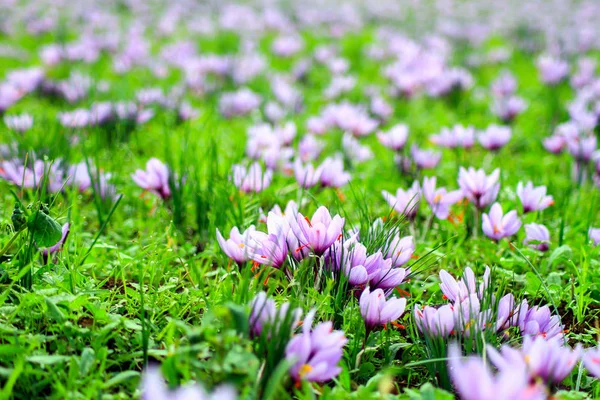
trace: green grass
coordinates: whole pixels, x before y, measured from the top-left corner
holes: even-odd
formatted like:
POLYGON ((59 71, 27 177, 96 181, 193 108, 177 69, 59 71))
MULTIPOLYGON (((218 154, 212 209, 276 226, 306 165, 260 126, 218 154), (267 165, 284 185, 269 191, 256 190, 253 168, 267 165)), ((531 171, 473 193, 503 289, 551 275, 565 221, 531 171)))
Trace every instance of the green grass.
MULTIPOLYGON (((219 249, 214 232, 257 224, 260 211, 302 198, 301 212, 308 216, 321 204, 347 217, 347 225, 360 226, 363 234, 375 219, 391 213, 379 192, 412 185, 413 178, 400 175, 389 152, 371 136, 360 141, 373 147, 374 160, 355 166, 352 183, 340 190, 300 190, 292 177, 277 175, 269 189, 255 195, 240 194, 227 179, 233 164, 243 159, 246 129, 261 118, 255 115, 226 121, 218 115, 216 94, 190 101, 202 111, 199 119, 176 125, 172 114, 160 110, 152 121, 121 137, 102 127, 71 131, 58 125, 56 112, 76 107, 31 94, 11 108, 9 114, 27 112, 35 116, 34 128, 24 135, 15 135, 0 125, 1 143, 17 143, 21 156, 28 152, 74 164, 84 160, 111 175, 121 201, 100 202, 91 191, 82 194, 70 188, 54 196, 19 190, 4 181, 0 181, 1 248, 12 238, 13 190, 25 206, 39 200, 50 204, 50 215, 60 223, 71 222, 71 231, 64 249, 46 264, 24 234, 11 245, 0 267, 0 376, 1 398, 128 399, 139 395, 140 374, 147 362, 161 362, 163 374, 172 387, 195 379, 209 387, 231 381, 246 399, 268 394, 273 398, 365 398, 445 399, 453 396, 431 386, 427 368, 427 355, 409 312, 415 303, 442 304, 437 272, 443 268, 458 276, 469 265, 480 275, 486 266, 493 266, 495 280, 518 297, 526 296, 533 303, 551 303, 559 311, 568 330, 568 339, 596 346, 600 295, 599 249, 590 246, 586 231, 599 220, 598 190, 589 182, 578 188, 571 182, 569 155, 551 156, 542 148, 541 139, 551 133, 555 119, 566 120, 566 114, 554 115, 549 96, 558 96, 563 106, 574 95, 566 84, 551 93, 539 83, 531 55, 516 52, 506 66, 486 66, 472 71, 478 86, 485 88, 505 67, 513 71, 519 82, 519 92, 529 103, 528 109, 515 121, 512 140, 496 157, 477 147, 467 153, 444 150, 441 164, 434 172, 440 184, 455 189, 459 165, 502 170, 500 201, 505 211, 521 207, 514 189, 520 180, 546 185, 557 204, 542 212, 524 216, 523 222, 544 223, 551 231, 552 246, 545 255, 522 246, 523 229, 511 243, 471 237, 471 208, 456 206, 453 212, 466 214, 463 224, 435 220, 427 231, 425 211, 415 222, 418 255, 424 263, 402 288, 410 293, 409 304, 401 322, 407 329, 391 328, 371 333, 363 352, 364 328, 356 300, 350 297, 341 303, 335 279, 327 275, 317 290, 310 284, 311 260, 301 264, 289 280, 282 272, 264 267, 251 273, 251 262, 239 269, 219 249), (293 387, 285 372, 275 370, 267 388, 257 381, 263 358, 254 343, 243 334, 243 322, 250 300, 263 289, 282 302, 291 300, 306 312, 315 307, 318 320, 332 320, 348 337, 341 375, 330 384, 293 387), (162 159, 184 180, 172 200, 166 203, 137 187, 129 176, 152 156, 162 159), (70 144, 71 137, 79 137, 78 144, 70 144)), ((420 96, 411 101, 393 99, 394 115, 387 125, 402 122, 410 126, 410 142, 425 144, 429 135, 457 122, 482 128, 495 121, 486 100, 479 100, 470 92, 460 95, 457 103, 420 96)), ((136 89, 151 86, 169 87, 179 79, 176 73, 158 82, 148 71, 137 69, 120 78, 111 71, 109 56, 91 65, 64 64, 48 72, 52 78, 64 78, 73 69, 110 83, 108 94, 96 93, 76 106, 86 107, 94 101, 133 98, 136 89)), ((359 83, 347 97, 359 103, 365 85, 387 85, 376 63, 361 54, 373 37, 372 30, 345 37, 339 45, 359 83)), ((314 66, 302 88, 306 110, 292 117, 303 135, 305 121, 328 103, 320 95, 330 76, 324 66, 314 66)), ((225 53, 238 49, 238 36, 222 34, 198 42, 203 51, 225 53)), ((47 38, 37 41, 24 35, 2 38, 1 43, 18 44, 30 51, 51 40, 47 38)), ((600 394, 599 385, 583 372, 579 389, 593 397, 600 394)), ((291 64, 268 55, 270 36, 260 44, 275 69, 288 71, 291 64)), ((260 76, 247 86, 268 98, 269 76, 260 76)), ((340 148, 341 131, 326 136, 326 155, 340 148)), ((26 63, 0 59, 0 76, 26 63)), ((307 32, 306 54, 325 39, 307 32)), ((563 383, 566 390, 575 389, 577 370, 563 383)), ((234 83, 226 81, 223 90, 235 89, 234 83)), ((400 225, 409 234, 408 225, 400 225)))

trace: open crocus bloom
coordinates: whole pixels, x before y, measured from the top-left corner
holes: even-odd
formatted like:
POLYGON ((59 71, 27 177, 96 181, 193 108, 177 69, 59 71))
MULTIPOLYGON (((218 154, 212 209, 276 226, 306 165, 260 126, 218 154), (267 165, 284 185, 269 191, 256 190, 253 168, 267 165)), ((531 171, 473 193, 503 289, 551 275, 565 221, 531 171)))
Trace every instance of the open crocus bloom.
POLYGON ((502 208, 499 203, 494 203, 491 208, 489 214, 483 214, 482 228, 486 236, 497 241, 505 237, 513 236, 521 227, 521 222, 518 218, 516 211, 513 210, 504 215, 502 208))

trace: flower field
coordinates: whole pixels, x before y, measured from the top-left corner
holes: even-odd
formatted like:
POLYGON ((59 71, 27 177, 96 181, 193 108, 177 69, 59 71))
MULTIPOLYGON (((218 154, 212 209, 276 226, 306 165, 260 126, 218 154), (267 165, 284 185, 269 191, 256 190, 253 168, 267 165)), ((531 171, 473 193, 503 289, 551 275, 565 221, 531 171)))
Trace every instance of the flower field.
POLYGON ((600 195, 600 24, 600 2, 593 0, 508 1, 400 0, 336 2, 332 0, 227 2, 116 0, 96 1, 0 0, 0 399, 391 399, 488 400, 600 398, 600 195))

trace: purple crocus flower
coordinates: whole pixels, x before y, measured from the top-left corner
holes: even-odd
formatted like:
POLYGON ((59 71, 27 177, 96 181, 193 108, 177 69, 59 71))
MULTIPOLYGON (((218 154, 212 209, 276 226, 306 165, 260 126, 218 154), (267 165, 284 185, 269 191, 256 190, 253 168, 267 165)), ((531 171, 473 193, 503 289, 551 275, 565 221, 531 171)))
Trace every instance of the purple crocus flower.
POLYGON ((57 252, 62 249, 62 247, 68 236, 70 232, 70 225, 69 223, 65 223, 62 227, 62 235, 58 242, 54 245, 50 247, 40 249, 44 257, 48 257, 49 254, 52 254, 57 252))
POLYGON ((300 308, 290 310, 290 303, 283 303, 278 309, 273 299, 268 298, 266 293, 262 291, 256 295, 251 304, 251 312, 249 317, 250 333, 251 337, 259 337, 265 328, 270 332, 277 332, 284 321, 289 318, 292 328, 296 326, 300 320, 302 313, 300 308))
POLYGON ((548 306, 532 306, 531 308, 525 298, 521 303, 516 311, 516 315, 518 315, 517 323, 523 335, 539 336, 545 339, 562 338, 564 333, 563 330, 563 326, 560 317, 557 315, 552 315, 548 306))
POLYGON ((518 218, 516 211, 513 210, 504 215, 501 205, 498 203, 494 203, 491 208, 489 214, 483 214, 482 228, 484 233, 490 238, 497 241, 505 237, 513 236, 521 227, 521 222, 518 218))
POLYGON ((386 259, 380 251, 379 251, 367 257, 367 259, 364 266, 367 272, 369 285, 374 288, 380 288, 385 290, 394 288, 400 285, 404 280, 407 274, 406 268, 395 268, 393 267, 391 258, 386 259))
POLYGON ((446 298, 453 303, 458 302, 462 302, 474 294, 483 299, 485 289, 489 286, 490 272, 489 267, 486 267, 481 284, 477 286, 475 275, 473 271, 469 266, 464 271, 463 276, 458 281, 446 271, 442 269, 439 274, 440 280, 440 287, 445 297, 446 298))
POLYGON ((385 292, 381 289, 375 289, 372 293, 368 287, 362 292, 359 302, 361 314, 365 323, 367 333, 377 326, 383 326, 390 322, 397 320, 404 313, 406 305, 406 298, 392 298, 386 299, 385 292))
POLYGON ((590 374, 596 378, 600 377, 600 347, 595 347, 597 348, 588 349, 584 352, 582 357, 582 361, 590 374))
POLYGON ((595 134, 589 135, 582 135, 574 137, 568 138, 566 142, 569 152, 577 161, 582 163, 586 163, 590 161, 594 152, 597 148, 597 140, 595 134))
POLYGON ((392 260, 392 267, 400 267, 408 262, 411 258, 414 252, 415 248, 415 244, 413 236, 400 237, 397 233, 389 242, 386 246, 387 251, 384 252, 386 258, 392 260))
POLYGON ((321 206, 316 211, 310 219, 299 213, 295 216, 291 216, 289 220, 291 228, 301 245, 309 248, 318 256, 323 255, 328 248, 337 240, 341 239, 345 219, 337 215, 332 218, 327 207, 321 206))
POLYGON ((293 164, 293 169, 296 180, 301 187, 308 188, 312 187, 319 183, 322 171, 322 168, 318 167, 316 169, 312 163, 303 164, 300 159, 296 159, 293 164))
POLYGON ((547 190, 545 186, 534 187, 532 182, 529 181, 525 186, 522 182, 518 182, 517 190, 517 194, 522 204, 524 213, 535 211, 541 211, 554 204, 553 197, 550 195, 546 195, 547 190))
POLYGON ((588 235, 589 239, 593 242, 594 246, 596 246, 600 245, 600 228, 594 228, 590 227, 588 231, 588 235))
POLYGON ((158 367, 149 367, 147 371, 143 374, 141 386, 142 395, 141 400, 181 400, 185 399, 206 400, 236 400, 238 397, 236 391, 233 387, 225 385, 220 386, 214 389, 211 393, 207 393, 205 389, 199 385, 190 385, 179 388, 175 390, 169 390, 164 380, 158 367))
POLYGON ((455 320, 454 317, 454 306, 446 304, 438 308, 426 306, 421 309, 418 305, 415 305, 414 310, 414 320, 419 331, 428 336, 433 337, 448 337, 453 332, 455 320))
POLYGON ((442 154, 438 151, 425 149, 420 149, 418 146, 414 145, 411 148, 411 155, 416 165, 420 169, 432 169, 436 167, 439 163, 441 159, 442 154))
POLYGON ((508 97, 514 94, 517 88, 517 82, 513 74, 507 71, 506 71, 495 80, 492 82, 491 89, 494 96, 499 97, 508 97))
POLYGON ((549 249, 550 239, 550 235, 548 229, 544 225, 533 223, 525 225, 526 237, 522 243, 530 247, 543 252, 547 251, 549 249))
POLYGON ((349 133, 344 133, 342 140, 342 147, 345 153, 349 159, 356 163, 361 163, 369 160, 373 158, 373 153, 370 147, 366 145, 361 144, 354 136, 349 133))
POLYGON ((459 202, 463 197, 463 193, 461 190, 457 190, 448 192, 445 188, 436 188, 436 177, 430 177, 432 178, 425 177, 423 184, 423 195, 436 217, 443 220, 448 218, 450 206, 459 202))
POLYGON ((6 127, 16 132, 23 133, 27 131, 32 128, 33 122, 33 117, 28 114, 21 114, 19 115, 4 115, 4 122, 6 127))
POLYGON ((517 318, 514 317, 515 313, 515 300, 513 294, 509 293, 501 298, 498 304, 497 312, 496 317, 496 327, 497 331, 502 331, 507 329, 517 324, 517 318))
POLYGON ((413 221, 418 211, 421 195, 421 190, 419 182, 415 181, 409 189, 405 190, 398 188, 395 196, 384 190, 382 191, 382 195, 386 201, 395 211, 413 221))
POLYGON ((555 134, 543 139, 543 145, 545 149, 549 152, 554 154, 558 154, 562 152, 566 145, 566 140, 561 136, 555 134))
POLYGON ((569 72, 569 66, 567 62, 563 60, 550 56, 546 55, 541 55, 538 59, 536 63, 541 77, 542 82, 549 85, 556 85, 565 78, 566 78, 569 72))
POLYGON ((344 164, 342 158, 338 155, 333 157, 327 157, 318 168, 321 171, 319 175, 320 182, 323 187, 339 188, 347 184, 351 180, 351 175, 346 171, 344 171, 344 164))
POLYGON ((251 251, 248 245, 255 229, 254 225, 251 225, 247 230, 241 233, 237 227, 233 227, 231 230, 229 239, 225 240, 218 228, 216 231, 218 243, 225 254, 232 259, 238 264, 240 265, 251 259, 250 254, 251 251))
POLYGON ((512 135, 511 128, 506 126, 501 126, 492 124, 483 131, 478 136, 479 143, 486 149, 493 151, 497 151, 506 145, 509 141, 512 135))
POLYGON ((365 265, 367 265, 367 250, 365 246, 357 241, 355 237, 351 237, 342 244, 338 240, 332 245, 326 254, 329 264, 334 271, 341 270, 348 279, 349 283, 354 286, 358 286, 366 284, 369 278, 365 265))
POLYGON ((169 178, 170 172, 168 166, 156 158, 150 158, 146 164, 146 170, 137 169, 133 175, 132 173, 132 178, 138 186, 155 194, 165 200, 171 197, 171 192, 169 182, 169 178))
POLYGON ((278 230, 275 232, 270 232, 267 234, 256 231, 251 234, 252 243, 247 245, 251 248, 250 253, 250 258, 257 263, 274 267, 275 268, 280 268, 285 262, 289 253, 289 249, 287 236, 283 230, 278 230))
POLYGON ((408 126, 401 124, 397 124, 390 129, 386 132, 378 132, 377 137, 380 143, 384 146, 390 149, 395 151, 399 151, 405 146, 408 136, 408 126))
POLYGON ((222 115, 226 118, 230 118, 238 116, 243 116, 248 114, 259 107, 261 102, 261 97, 256 94, 248 88, 243 88, 235 92, 223 93, 219 101, 219 109, 222 115))
POLYGON ((515 96, 510 97, 506 98, 495 99, 492 106, 492 110, 503 122, 508 123, 512 121, 527 108, 527 104, 521 97, 515 96))
POLYGON ((467 197, 480 210, 485 208, 496 200, 500 186, 499 180, 500 170, 496 168, 489 177, 483 169, 476 170, 470 166, 468 170, 460 166, 458 183, 465 197, 467 197))
POLYGON ((581 351, 580 344, 574 350, 564 345, 563 340, 558 338, 547 340, 541 337, 534 338, 526 336, 521 350, 516 350, 504 345, 499 353, 494 349, 488 346, 488 353, 490 359, 501 372, 513 369, 515 363, 522 362, 527 368, 526 374, 532 381, 539 378, 547 385, 557 384, 563 381, 570 373, 578 361, 581 351))
POLYGON ((451 128, 442 128, 441 132, 430 137, 431 142, 439 146, 447 148, 471 148, 475 141, 475 129, 471 126, 465 127, 459 124, 454 126, 451 128))
POLYGON ((290 373, 294 380, 298 382, 304 380, 311 382, 325 382, 330 380, 337 376, 342 370, 338 365, 343 355, 343 348, 347 341, 342 331, 337 330, 333 330, 333 325, 330 321, 317 324, 313 330, 312 325, 315 312, 311 311, 304 320, 303 325, 303 332, 293 337, 288 344, 286 348, 286 359, 293 365, 290 369, 290 373))
POLYGON ((455 388, 461 399, 466 400, 513 400, 517 399, 540 400, 547 399, 546 389, 542 384, 530 382, 526 364, 521 358, 515 357, 505 362, 506 367, 500 369, 495 376, 481 357, 477 356, 471 356, 463 358, 457 345, 453 344, 449 347, 448 356, 448 370, 455 388))
POLYGON ((248 169, 240 164, 233 165, 233 172, 232 177, 233 183, 237 188, 246 193, 250 193, 254 192, 257 193, 266 189, 271 183, 273 173, 272 170, 268 169, 263 173, 262 166, 257 162, 253 162, 248 169))
POLYGON ((298 144, 298 153, 301 161, 303 162, 312 161, 318 158, 324 147, 323 141, 316 139, 314 135, 308 134, 303 137, 298 144))

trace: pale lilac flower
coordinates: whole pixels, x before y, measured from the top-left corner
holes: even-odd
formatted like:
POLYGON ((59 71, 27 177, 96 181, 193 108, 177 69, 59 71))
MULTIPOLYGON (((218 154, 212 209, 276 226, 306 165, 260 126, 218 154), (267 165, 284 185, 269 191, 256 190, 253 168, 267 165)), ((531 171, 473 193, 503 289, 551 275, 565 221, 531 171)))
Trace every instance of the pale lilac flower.
POLYGON ((248 114, 259 107, 261 102, 260 96, 256 94, 248 88, 242 88, 235 92, 231 92, 223 93, 219 101, 219 109, 222 115, 227 118, 238 116, 243 116, 248 114))
POLYGON ((370 106, 371 112, 375 115, 383 120, 386 120, 392 116, 393 112, 393 107, 380 96, 375 96, 371 98, 370 106))
POLYGON ((565 78, 566 78, 569 72, 569 66, 567 62, 563 60, 546 55, 541 55, 537 60, 536 64, 540 74, 541 80, 545 83, 549 85, 556 85, 565 78))
POLYGON ((493 81, 491 86, 492 92, 496 97, 508 97, 512 96, 515 92, 517 88, 517 82, 513 74, 507 71, 493 81))
POLYGON ((523 242, 523 244, 540 251, 546 252, 549 248, 550 240, 550 235, 548 229, 544 225, 533 223, 525 225, 526 237, 523 242))
POLYGON ((279 268, 284 264, 291 249, 289 248, 287 235, 283 226, 274 231, 270 228, 268 234, 256 231, 251 234, 251 244, 247 244, 251 248, 250 253, 250 258, 257 263, 274 267, 275 268, 279 268))
POLYGON ((22 114, 18 115, 4 115, 4 122, 7 127, 8 128, 16 132, 23 133, 27 131, 32 128, 33 122, 33 117, 28 114, 22 114))
POLYGON ((261 291, 254 298, 251 303, 251 312, 249 317, 250 333, 251 337, 259 337, 265 327, 268 332, 278 332, 282 323, 289 319, 292 328, 296 326, 300 320, 302 313, 300 308, 290 310, 290 304, 286 302, 277 308, 274 300, 267 297, 266 293, 261 291))
POLYGON ((414 320, 419 331, 428 336, 435 337, 448 337, 453 332, 455 319, 453 306, 447 304, 438 308, 426 306, 421 309, 418 305, 414 305, 414 320))
POLYGON ((448 353, 448 370, 455 388, 461 399, 466 400, 514 400, 518 399, 539 400, 547 399, 546 389, 542 384, 530 382, 526 364, 521 358, 517 357, 506 360, 503 368, 499 368, 498 372, 495 376, 481 357, 477 356, 470 356, 463 358, 457 344, 451 344, 448 353))
POLYGON ((423 191, 423 196, 429 205, 434 215, 439 219, 443 220, 448 218, 451 205, 455 204, 462 200, 463 196, 463 192, 461 190, 457 190, 448 192, 445 188, 436 188, 436 177, 430 177, 432 178, 425 177, 424 179, 422 193, 423 191))
POLYGON ((416 165, 420 169, 432 169, 436 167, 439 163, 441 159, 442 154, 438 151, 425 149, 420 149, 418 146, 414 145, 411 148, 411 155, 416 165))
POLYGON ((337 98, 343 94, 350 92, 355 87, 356 83, 356 78, 353 76, 343 76, 334 76, 328 87, 326 87, 323 93, 324 97, 331 100, 337 98))
POLYGON ((543 210, 554 204, 553 197, 550 195, 546 195, 547 190, 545 186, 534 187, 530 180, 525 186, 522 182, 518 182, 517 190, 517 194, 522 204, 524 213, 543 210))
POLYGON ((312 163, 303 164, 300 159, 296 159, 293 164, 293 169, 296 180, 301 187, 308 188, 315 186, 320 180, 322 171, 321 167, 315 168, 312 163))
POLYGON ((509 293, 501 298, 498 303, 498 307, 496 317, 496 331, 503 331, 517 324, 517 319, 515 316, 515 300, 513 294, 509 293))
POLYGON ((386 300, 386 295, 382 289, 375 289, 372 293, 368 286, 362 293, 359 301, 361 314, 365 323, 367 333, 377 326, 382 326, 398 319, 404 313, 407 302, 405 298, 398 298, 392 297, 386 300))
POLYGON ((362 145, 354 136, 347 132, 343 135, 342 142, 342 147, 344 151, 348 158, 357 163, 361 163, 369 160, 373 158, 373 153, 371 149, 368 145, 362 145))
POLYGON ((341 243, 340 241, 336 241, 329 249, 326 254, 326 259, 330 268, 334 271, 341 271, 348 278, 348 282, 354 286, 365 285, 368 281, 368 273, 365 267, 367 264, 367 250, 365 246, 357 241, 356 236, 353 236, 341 243))
POLYGON ((460 166, 458 183, 465 197, 472 201, 477 208, 481 210, 485 208, 496 200, 500 186, 499 180, 500 174, 500 170, 496 169, 488 176, 483 169, 476 170, 470 166, 468 170, 460 166))
POLYGON ((590 375, 596 377, 600 377, 600 348, 597 347, 588 349, 583 353, 582 360, 584 364, 590 375))
POLYGON ((146 164, 146 170, 137 169, 135 173, 131 175, 133 180, 138 186, 155 194, 164 200, 170 198, 171 194, 169 183, 169 178, 170 172, 168 166, 156 158, 150 158, 146 164))
POLYGON ((325 322, 318 324, 312 329, 312 325, 315 312, 311 311, 305 319, 303 323, 303 331, 291 339, 286 348, 286 359, 293 364, 290 370, 291 376, 297 381, 305 380, 311 382, 325 382, 330 380, 337 376, 342 370, 338 365, 343 355, 343 348, 347 341, 342 331, 334 330, 332 322, 325 322))
POLYGON ((302 162, 304 162, 316 160, 322 151, 325 145, 323 141, 316 139, 314 135, 310 134, 306 134, 299 142, 298 145, 298 154, 302 162))
POLYGON ((496 151, 500 149, 506 145, 510 140, 512 135, 511 128, 506 126, 500 126, 492 124, 486 128, 483 132, 480 132, 478 136, 478 140, 482 147, 489 150, 496 151))
POLYGON ((256 192, 257 193, 262 191, 269 187, 273 174, 273 170, 267 169, 263 172, 261 165, 257 162, 254 162, 247 168, 239 164, 233 165, 232 170, 232 179, 233 183, 237 188, 246 193, 256 192))
POLYGON ((503 121, 507 123, 511 122, 513 120, 527 108, 527 103, 521 97, 515 96, 510 96, 512 97, 495 99, 492 106, 492 111, 503 121))
POLYGON ((12 84, 0 82, 0 113, 5 111, 23 97, 24 93, 12 84))
POLYGON ((323 255, 326 250, 337 240, 341 239, 345 219, 337 215, 332 218, 327 208, 321 205, 310 219, 299 213, 295 216, 290 217, 290 225, 293 232, 302 246, 308 247, 317 255, 323 255))
POLYGON ((367 272, 369 285, 373 288, 379 288, 385 290, 394 288, 401 284, 402 284, 408 273, 405 268, 395 268, 392 263, 394 259, 384 257, 381 251, 378 251, 367 258, 364 266, 367 272))
POLYGON ((600 228, 594 228, 590 227, 588 231, 588 235, 589 239, 593 242, 594 246, 596 246, 600 245, 600 228))
POLYGON ((284 57, 290 57, 302 50, 304 46, 304 43, 300 36, 294 35, 289 35, 285 36, 280 36, 275 39, 272 44, 271 49, 273 53, 279 56, 284 57))
POLYGON ((395 151, 399 151, 405 146, 408 136, 408 127, 403 124, 397 124, 390 129, 386 132, 378 132, 377 137, 382 145, 390 149, 395 151))
POLYGON ((490 238, 497 241, 505 237, 513 236, 521 227, 521 222, 518 218, 516 211, 513 210, 504 215, 501 205, 498 203, 494 203, 491 208, 489 214, 483 214, 482 228, 484 233, 490 238))
POLYGON ((543 145, 546 150, 554 154, 558 154, 562 152, 566 146, 566 140, 561 136, 555 134, 548 137, 543 140, 543 145))
POLYGON ((339 188, 347 184, 350 180, 351 176, 348 172, 344 170, 344 164, 342 158, 338 156, 331 157, 327 157, 318 168, 320 170, 319 179, 322 186, 327 187, 339 188))
POLYGON ((237 227, 233 227, 230 232, 230 237, 227 239, 224 238, 218 228, 216 229, 217 240, 224 253, 238 264, 243 264, 251 259, 250 255, 251 251, 248 246, 248 243, 251 243, 251 237, 256 228, 252 224, 247 230, 241 233, 240 232, 237 227))
POLYGON ((594 133, 590 135, 580 136, 571 138, 566 141, 568 150, 573 157, 579 162, 587 163, 591 159, 593 154, 597 147, 597 139, 594 133))
POLYGON ((141 384, 142 400, 184 400, 188 399, 201 400, 237 400, 238 398, 236 391, 233 387, 225 385, 220 386, 214 389, 211 393, 207 393, 205 389, 199 385, 192 385, 184 386, 174 390, 169 389, 164 380, 158 367, 150 367, 143 375, 141 384))
POLYGON ((476 295, 480 298, 484 298, 484 293, 489 285, 490 275, 490 271, 489 267, 486 267, 483 277, 482 282, 477 286, 475 275, 473 271, 469 266, 464 271, 463 275, 458 281, 445 270, 441 270, 439 274, 440 280, 440 288, 446 299, 453 303, 459 303, 467 299, 472 295, 476 295))
POLYGON ((410 189, 404 190, 398 187, 395 196, 384 190, 381 193, 386 201, 395 211, 413 221, 418 211, 421 195, 421 190, 419 182, 415 181, 410 189))
POLYGON ((414 252, 415 248, 415 244, 413 236, 400 237, 397 233, 389 242, 385 247, 385 252, 382 248, 383 254, 384 252, 386 258, 392 260, 392 266, 397 268, 407 263, 411 258, 414 252))
POLYGON ((475 128, 471 126, 465 127, 462 125, 456 125, 451 128, 442 128, 441 132, 430 137, 431 142, 442 147, 449 148, 471 148, 475 141, 475 128))
POLYGON ((519 306, 515 313, 518 317, 517 320, 517 324, 519 327, 522 335, 539 336, 546 340, 555 338, 562 339, 564 333, 564 329, 559 315, 552 315, 548 306, 530 306, 525 298, 519 306))
POLYGON ((596 61, 594 59, 587 57, 583 57, 578 60, 578 68, 576 73, 571 78, 571 86, 577 89, 581 88, 593 82, 595 76, 595 72, 597 65, 596 61))
POLYGON ((491 359, 500 371, 507 371, 513 368, 515 361, 521 357, 523 362, 527 367, 527 374, 532 380, 539 378, 548 385, 558 384, 564 380, 570 373, 578 362, 581 351, 581 344, 574 349, 564 345, 563 339, 557 338, 547 340, 542 337, 533 338, 529 336, 525 336, 521 351, 515 350, 505 345, 501 348, 501 353, 496 352, 493 348, 488 348, 488 353, 491 359))
MULTIPOLYGON (((57 182, 52 182, 53 175, 51 171, 46 171, 47 169, 45 163, 41 160, 34 160, 31 167, 27 166, 20 160, 14 159, 9 161, 0 161, 0 177, 22 188, 31 189, 36 187, 43 182, 44 173, 49 172, 47 187, 53 192, 61 189, 62 184, 62 179, 57 182)), ((59 165, 55 163, 53 166, 55 168, 59 165)))
POLYGON ((92 118, 89 110, 80 108, 75 110, 71 112, 61 112, 57 114, 60 122, 64 127, 75 128, 80 128, 88 126, 90 123, 92 118))

